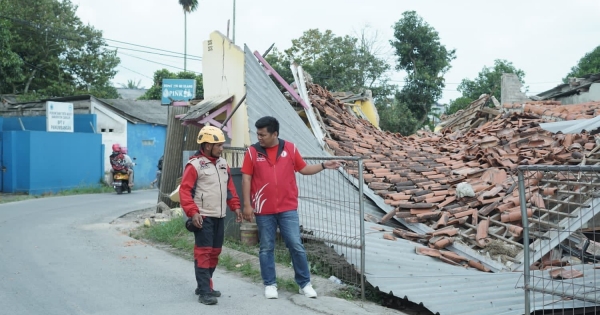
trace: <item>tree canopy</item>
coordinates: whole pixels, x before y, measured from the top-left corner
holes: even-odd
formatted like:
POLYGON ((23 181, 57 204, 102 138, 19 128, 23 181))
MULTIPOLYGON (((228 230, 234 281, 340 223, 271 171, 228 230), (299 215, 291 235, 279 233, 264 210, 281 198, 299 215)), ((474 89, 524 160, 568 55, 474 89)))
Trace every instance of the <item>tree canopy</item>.
POLYGON ((153 86, 146 91, 147 92, 138 99, 143 100, 160 100, 162 95, 162 83, 163 79, 196 79, 196 94, 195 99, 203 99, 203 78, 202 74, 197 74, 193 72, 186 72, 182 71, 177 73, 171 72, 166 69, 156 70, 153 76, 153 86))
POLYGON ((585 54, 578 62, 576 66, 572 67, 570 72, 566 76, 563 80, 564 83, 568 83, 568 79, 571 77, 582 77, 589 74, 593 74, 600 73, 600 45, 592 51, 585 54))
POLYGON ((115 69, 120 61, 114 50, 109 50, 102 36, 102 32, 89 25, 84 25, 76 15, 77 6, 69 0, 2 0, 0 4, 0 71, 0 93, 12 93, 26 98, 34 96, 45 97, 56 97, 87 93, 100 97, 118 97, 116 89, 109 83, 116 73, 115 69))
MULTIPOLYGON (((396 93, 396 100, 399 105, 394 106, 399 109, 407 108, 412 114, 403 124, 408 124, 416 120, 416 124, 412 124, 412 130, 406 131, 402 134, 410 134, 427 122, 433 104, 441 98, 445 82, 443 75, 451 68, 451 61, 455 59, 455 50, 449 50, 440 42, 438 32, 413 11, 407 11, 402 14, 402 18, 394 24, 394 39, 390 43, 394 49, 397 59, 396 70, 404 70, 407 74, 402 89, 396 93)), ((403 116, 406 112, 397 112, 392 114, 403 116)))
POLYGON ((463 79, 457 89, 463 96, 451 101, 446 113, 448 114, 452 114, 459 110, 467 107, 472 102, 478 99, 483 94, 488 94, 492 93, 500 101, 501 89, 501 79, 503 73, 513 73, 517 75, 521 83, 524 84, 525 72, 522 70, 515 67, 511 61, 496 59, 493 67, 484 66, 482 70, 478 74, 476 78, 472 80, 467 78, 463 79))
POLYGON ((292 40, 292 46, 282 52, 276 48, 265 58, 273 67, 288 83, 294 80, 289 65, 294 62, 299 65, 312 76, 312 81, 332 91, 349 91, 358 92, 362 89, 371 89, 375 92, 385 79, 385 74, 390 68, 386 61, 374 51, 373 42, 364 37, 360 38, 349 36, 337 36, 330 29, 323 32, 317 29, 309 29, 299 38, 292 40))
POLYGON ((145 89, 145 87, 141 86, 141 80, 138 80, 137 82, 134 80, 129 79, 128 78, 127 83, 120 83, 121 88, 130 89, 145 89))

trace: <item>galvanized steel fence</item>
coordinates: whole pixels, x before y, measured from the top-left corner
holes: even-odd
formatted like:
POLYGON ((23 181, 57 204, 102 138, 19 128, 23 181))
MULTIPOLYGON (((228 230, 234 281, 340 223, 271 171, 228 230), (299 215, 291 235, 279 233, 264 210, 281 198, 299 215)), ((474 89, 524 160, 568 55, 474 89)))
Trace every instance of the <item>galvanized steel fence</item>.
POLYGON ((523 244, 529 244, 517 258, 523 262, 515 269, 523 272, 523 281, 525 314, 558 314, 595 314, 600 311, 600 264, 600 238, 596 232, 600 227, 600 187, 600 166, 537 166, 518 166, 519 207, 523 228, 523 244))
MULTIPOLYGON (((299 204, 298 213, 300 221, 301 236, 308 256, 311 273, 328 278, 333 276, 332 280, 360 287, 361 295, 363 299, 365 293, 364 272, 365 264, 364 211, 363 186, 355 183, 363 183, 362 172, 358 172, 358 180, 341 170, 325 170, 313 175, 296 175, 299 192, 299 204)), ((226 148, 222 155, 230 165, 238 193, 241 199, 241 176, 240 169, 242 165, 245 148, 226 148)), ((351 157, 303 157, 308 164, 320 164, 328 160, 341 160, 349 167, 359 170, 363 170, 363 159, 351 157)), ((226 220, 226 237, 235 241, 240 241, 240 226, 230 214, 226 220)), ((276 262, 290 264, 291 260, 282 238, 278 237, 275 250, 276 262)), ((257 254, 258 244, 254 249, 257 254)))

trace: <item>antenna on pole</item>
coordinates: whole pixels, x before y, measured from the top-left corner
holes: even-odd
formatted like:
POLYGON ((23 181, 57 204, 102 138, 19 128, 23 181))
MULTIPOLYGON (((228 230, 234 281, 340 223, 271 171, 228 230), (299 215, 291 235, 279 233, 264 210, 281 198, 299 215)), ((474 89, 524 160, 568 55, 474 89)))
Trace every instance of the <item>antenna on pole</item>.
POLYGON ((236 0, 233 0, 233 18, 232 35, 232 41, 235 45, 235 30, 236 12, 236 0))

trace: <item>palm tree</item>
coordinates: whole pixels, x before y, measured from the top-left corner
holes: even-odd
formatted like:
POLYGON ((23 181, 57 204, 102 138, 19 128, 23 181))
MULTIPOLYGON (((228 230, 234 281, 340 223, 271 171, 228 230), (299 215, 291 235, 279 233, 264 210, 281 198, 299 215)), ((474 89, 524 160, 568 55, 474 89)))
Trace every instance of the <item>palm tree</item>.
POLYGON ((187 71, 187 66, 186 68, 187 62, 187 14, 192 12, 196 10, 198 6, 198 0, 179 0, 179 4, 182 6, 184 13, 184 21, 185 25, 184 34, 184 71, 187 71))
POLYGON ((127 82, 125 85, 124 83, 120 83, 121 88, 128 89, 144 89, 144 87, 140 87, 141 83, 141 80, 137 81, 137 82, 134 80, 127 80, 127 82))

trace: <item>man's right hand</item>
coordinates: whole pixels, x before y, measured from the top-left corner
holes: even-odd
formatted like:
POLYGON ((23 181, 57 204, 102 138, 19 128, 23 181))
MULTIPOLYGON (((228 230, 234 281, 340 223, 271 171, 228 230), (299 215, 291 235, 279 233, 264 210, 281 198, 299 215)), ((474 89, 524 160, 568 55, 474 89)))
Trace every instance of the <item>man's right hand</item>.
POLYGON ((197 213, 193 215, 192 220, 192 224, 196 227, 200 229, 202 228, 202 226, 203 220, 201 215, 199 214, 201 213, 197 213))
POLYGON ((251 222, 253 221, 252 218, 254 210, 251 205, 245 205, 243 211, 243 219, 249 222, 251 222))

